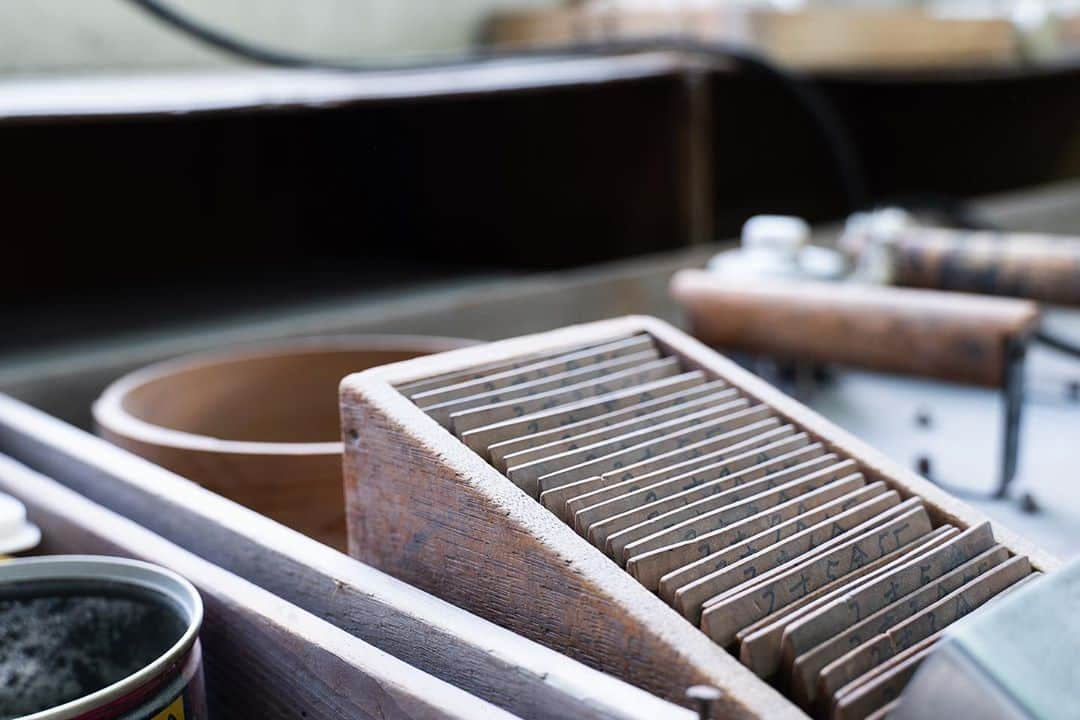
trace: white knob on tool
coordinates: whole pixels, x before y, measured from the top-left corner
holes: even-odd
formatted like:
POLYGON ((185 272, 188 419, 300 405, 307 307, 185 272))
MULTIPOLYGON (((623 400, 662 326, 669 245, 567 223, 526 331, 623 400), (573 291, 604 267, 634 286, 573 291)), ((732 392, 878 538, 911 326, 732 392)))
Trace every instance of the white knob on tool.
POLYGON ((743 248, 752 252, 769 252, 794 261, 800 249, 808 242, 810 235, 810 225, 800 217, 776 215, 758 215, 751 218, 745 222, 742 229, 741 242, 743 248))
POLYGON ((24 551, 32 548, 40 542, 41 534, 38 527, 27 521, 25 507, 18 499, 0 492, 0 556, 24 551))

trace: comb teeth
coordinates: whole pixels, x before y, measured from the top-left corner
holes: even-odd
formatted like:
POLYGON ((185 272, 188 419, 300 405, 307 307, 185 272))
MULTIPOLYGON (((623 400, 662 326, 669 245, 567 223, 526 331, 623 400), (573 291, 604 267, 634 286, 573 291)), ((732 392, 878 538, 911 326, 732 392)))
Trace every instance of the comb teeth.
POLYGON ((769 679, 794 703, 815 717, 864 717, 879 711, 925 653, 942 627, 973 611, 1032 572, 1028 561, 996 543, 988 523, 962 528, 936 522, 922 499, 889 482, 806 426, 746 391, 737 376, 720 377, 644 333, 632 333, 600 343, 583 343, 537 359, 510 359, 484 372, 465 370, 412 382, 416 404, 523 492, 762 679, 769 679))

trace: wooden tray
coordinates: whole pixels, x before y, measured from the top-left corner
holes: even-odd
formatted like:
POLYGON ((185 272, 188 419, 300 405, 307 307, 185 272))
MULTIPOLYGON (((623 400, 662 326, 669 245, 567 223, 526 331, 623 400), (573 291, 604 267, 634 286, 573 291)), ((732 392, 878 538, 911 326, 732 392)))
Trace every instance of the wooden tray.
POLYGON ((515 716, 400 661, 307 612, 210 563, 18 463, 0 455, 0 490, 16 496, 27 505, 29 518, 43 530, 43 544, 35 551, 44 554, 102 554, 135 558, 167 567, 189 579, 198 589, 205 603, 205 620, 201 631, 210 715, 213 719, 244 718, 335 720, 342 718, 450 718, 482 720, 497 718, 508 720, 515 716))
MULTIPOLYGON (((321 617, 328 633, 334 626, 427 673, 523 718, 666 718, 690 720, 693 714, 576 662, 406 584, 117 447, 13 399, 0 394, 0 454, 6 454, 85 497, 127 517, 184 549, 252 583, 236 581, 259 597, 274 597, 256 590, 255 584, 296 605, 296 618, 321 617)), ((299 706, 308 699, 306 688, 293 688, 299 697, 289 718, 302 717, 299 706)), ((326 717, 369 717, 371 713, 335 713, 331 706, 326 717)), ((242 591, 229 601, 247 613, 242 591)), ((229 635, 230 641, 242 643, 244 634, 229 635)), ((199 585, 199 578, 175 566, 199 585)), ((25 498, 33 508, 34 497, 25 498)), ((297 683, 304 681, 298 669, 297 683)))
MULTIPOLYGON (((648 317, 625 317, 480 346, 378 368, 347 377, 342 384, 342 413, 350 554, 509 628, 669 699, 680 700, 687 685, 705 682, 725 690, 725 717, 805 717, 802 711, 694 627, 397 390, 397 386, 484 364, 647 333, 666 354, 678 358, 684 369, 703 369, 708 377, 722 379, 843 458, 851 458, 868 482, 882 481, 903 498, 920 496, 934 525, 950 523, 964 530, 987 521, 982 514, 913 474, 756 377, 666 323, 648 317)), ((995 525, 994 536, 1014 554, 1028 556, 1035 570, 1051 570, 1058 561, 1006 529, 995 525)))

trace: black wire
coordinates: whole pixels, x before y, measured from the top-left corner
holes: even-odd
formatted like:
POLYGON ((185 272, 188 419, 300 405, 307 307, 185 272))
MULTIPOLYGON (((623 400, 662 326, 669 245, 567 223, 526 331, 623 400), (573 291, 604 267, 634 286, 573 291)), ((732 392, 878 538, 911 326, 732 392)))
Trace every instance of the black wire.
POLYGON ((869 192, 863 166, 846 127, 830 101, 816 85, 802 76, 781 68, 754 51, 731 43, 707 42, 689 38, 659 36, 648 38, 577 43, 532 50, 490 51, 475 52, 471 55, 437 62, 373 65, 338 61, 294 54, 250 43, 191 18, 158 0, 128 0, 134 5, 160 20, 209 46, 257 63, 280 67, 345 71, 382 71, 441 67, 507 60, 546 59, 570 56, 606 56, 655 51, 678 51, 731 61, 741 68, 774 81, 799 103, 819 132, 833 160, 850 211, 868 208, 869 192))
POLYGON ((1045 329, 1040 329, 1035 336, 1035 340, 1053 349, 1076 358, 1080 358, 1080 346, 1062 338, 1048 333, 1045 329))

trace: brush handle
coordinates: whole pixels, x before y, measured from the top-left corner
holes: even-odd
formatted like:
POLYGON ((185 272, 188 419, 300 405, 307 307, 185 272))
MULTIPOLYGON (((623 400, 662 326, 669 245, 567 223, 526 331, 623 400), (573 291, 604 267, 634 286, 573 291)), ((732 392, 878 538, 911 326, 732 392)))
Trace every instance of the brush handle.
POLYGON ((857 366, 876 370, 940 378, 971 384, 999 387, 1004 386, 1010 346, 1024 341, 1038 327, 1039 307, 1032 301, 936 291, 840 283, 745 281, 725 279, 701 270, 685 270, 674 275, 670 292, 687 314, 694 335, 710 345, 756 353, 857 366))
POLYGON ((1033 234, 961 231, 948 229, 913 228, 898 235, 891 249, 894 281, 897 285, 1020 297, 1056 304, 1080 305, 1080 237, 1073 237, 1033 234))

